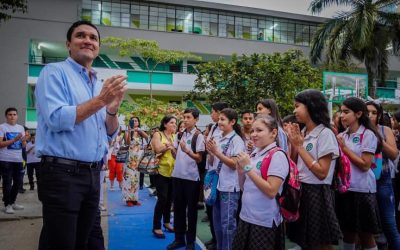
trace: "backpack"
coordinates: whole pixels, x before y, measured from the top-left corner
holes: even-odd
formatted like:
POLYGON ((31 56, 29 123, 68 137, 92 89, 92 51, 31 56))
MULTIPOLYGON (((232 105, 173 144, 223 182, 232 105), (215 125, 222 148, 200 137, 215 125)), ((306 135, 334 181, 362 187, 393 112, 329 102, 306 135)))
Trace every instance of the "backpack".
MULTIPOLYGON (((202 159, 201 162, 197 163, 199 174, 202 174, 206 172, 207 153, 207 151, 204 151, 202 155, 202 159)), ((196 153, 196 146, 198 135, 201 133, 200 130, 196 130, 191 142, 191 148, 194 153, 196 153)), ((207 125, 209 131, 211 131, 211 135, 213 134, 216 128, 211 122, 208 126, 207 125)))
POLYGON ((339 159, 336 160, 335 168, 332 183, 331 185, 333 189, 338 191, 339 193, 343 193, 347 192, 350 186, 351 170, 351 163, 347 155, 345 155, 339 145, 339 159))
MULTIPOLYGON (((382 170, 383 161, 382 152, 377 152, 379 153, 375 153, 371 166, 371 168, 375 176, 375 179, 378 180, 379 180, 381 176, 382 170)), ((364 134, 367 129, 365 128, 361 135, 360 136, 360 143, 361 145, 364 135, 364 134)))
POLYGON ((289 165, 289 173, 284 182, 283 187, 282 193, 276 195, 276 199, 279 206, 282 216, 286 221, 291 222, 295 221, 300 217, 299 211, 301 195, 301 184, 299 180, 299 172, 296 163, 293 162, 281 148, 277 147, 271 149, 264 158, 261 165, 260 172, 261 170, 261 175, 264 180, 267 180, 267 176, 269 167, 274 153, 280 151, 284 153, 288 161, 289 165))

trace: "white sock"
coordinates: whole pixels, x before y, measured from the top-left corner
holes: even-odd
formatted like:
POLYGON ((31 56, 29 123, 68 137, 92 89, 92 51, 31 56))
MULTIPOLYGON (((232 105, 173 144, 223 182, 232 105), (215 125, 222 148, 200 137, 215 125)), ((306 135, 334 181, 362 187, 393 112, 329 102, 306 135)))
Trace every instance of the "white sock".
POLYGON ((364 250, 378 250, 378 247, 376 246, 372 248, 364 248, 364 250))
POLYGON ((355 243, 349 243, 343 242, 342 250, 355 250, 355 243))

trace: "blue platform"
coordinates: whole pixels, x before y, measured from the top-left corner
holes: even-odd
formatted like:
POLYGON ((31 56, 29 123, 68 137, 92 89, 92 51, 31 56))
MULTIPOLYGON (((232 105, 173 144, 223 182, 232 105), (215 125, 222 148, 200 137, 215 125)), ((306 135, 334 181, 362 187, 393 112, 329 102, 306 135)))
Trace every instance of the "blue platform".
MULTIPOLYGON (((146 188, 139 191, 139 198, 141 205, 130 207, 126 206, 122 199, 121 191, 108 191, 108 212, 110 216, 108 218, 108 250, 125 250, 138 249, 136 250, 160 249, 164 250, 174 239, 174 234, 163 231, 167 237, 164 239, 156 239, 152 233, 152 226, 154 207, 157 199, 149 196, 149 192, 146 188)), ((196 249, 201 249, 197 244, 196 249)))

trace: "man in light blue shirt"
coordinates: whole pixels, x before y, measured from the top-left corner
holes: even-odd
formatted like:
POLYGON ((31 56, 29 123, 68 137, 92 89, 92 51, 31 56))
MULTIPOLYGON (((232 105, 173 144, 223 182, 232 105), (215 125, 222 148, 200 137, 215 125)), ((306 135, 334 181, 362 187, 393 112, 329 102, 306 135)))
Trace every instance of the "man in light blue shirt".
POLYGON ((96 73, 91 67, 94 60, 98 55, 100 44, 100 36, 96 27, 89 22, 79 21, 72 24, 67 33, 67 40, 66 45, 69 51, 70 57, 63 62, 48 64, 42 71, 38 79, 36 87, 37 113, 38 120, 36 144, 36 155, 41 158, 40 177, 38 184, 38 194, 43 206, 43 226, 38 249, 86 249, 89 234, 94 221, 99 202, 99 182, 100 160, 107 151, 108 139, 114 136, 119 126, 116 115, 126 89, 125 76, 114 76, 108 79, 102 84, 97 80, 96 73))

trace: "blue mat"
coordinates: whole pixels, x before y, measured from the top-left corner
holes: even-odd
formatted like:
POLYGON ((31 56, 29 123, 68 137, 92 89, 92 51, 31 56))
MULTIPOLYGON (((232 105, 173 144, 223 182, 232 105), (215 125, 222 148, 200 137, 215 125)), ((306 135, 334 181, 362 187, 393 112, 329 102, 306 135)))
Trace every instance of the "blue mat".
MULTIPOLYGON (((153 214, 156 201, 155 197, 150 197, 147 188, 139 191, 139 197, 141 205, 130 207, 126 206, 122 199, 121 191, 117 190, 113 191, 108 191, 108 212, 110 216, 108 218, 108 231, 109 229, 108 246, 108 250, 115 250, 136 249, 141 250, 166 249, 167 245, 171 243, 174 239, 174 234, 172 233, 164 232, 167 238, 163 239, 156 239, 152 233, 152 228, 153 214)), ((201 249, 196 243, 196 249, 201 249)))

